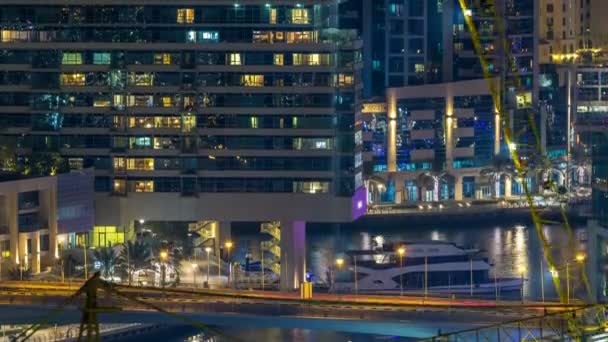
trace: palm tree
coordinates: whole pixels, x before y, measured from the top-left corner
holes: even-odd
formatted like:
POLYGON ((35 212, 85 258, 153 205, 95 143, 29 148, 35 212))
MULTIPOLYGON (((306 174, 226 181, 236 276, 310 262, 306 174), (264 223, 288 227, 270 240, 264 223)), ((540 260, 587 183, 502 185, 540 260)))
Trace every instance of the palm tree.
MULTIPOLYGON (((175 275, 175 281, 171 285, 175 286, 180 283, 181 267, 182 260, 184 259, 183 254, 178 248, 169 248, 165 249, 160 246, 154 250, 153 254, 155 257, 161 264, 161 269, 167 267, 173 271, 175 275), (160 259, 161 251, 167 252, 167 257, 163 260, 160 259)), ((165 278, 160 281, 165 285, 165 278)))
POLYGON ((102 247, 94 250, 94 256, 95 260, 99 263, 103 278, 112 278, 114 274, 116 268, 119 264, 119 257, 117 252, 115 248, 111 247, 102 247))
POLYGON ((151 248, 143 241, 138 240, 134 242, 128 240, 122 247, 119 254, 121 268, 126 271, 129 285, 131 285, 134 273, 138 270, 147 268, 150 264, 151 258, 151 248))
POLYGON ((440 186, 440 181, 448 176, 448 173, 444 170, 444 165, 438 162, 433 162, 431 169, 425 171, 418 176, 418 180, 417 182, 419 187, 423 187, 426 189, 433 189, 433 200, 438 202, 439 198, 440 186))
POLYGON ((512 177, 515 175, 513 163, 510 159, 504 158, 495 158, 490 166, 481 170, 480 174, 481 176, 489 178, 491 182, 494 186, 491 187, 492 195, 495 199, 499 197, 499 187, 500 181, 503 176, 512 177))

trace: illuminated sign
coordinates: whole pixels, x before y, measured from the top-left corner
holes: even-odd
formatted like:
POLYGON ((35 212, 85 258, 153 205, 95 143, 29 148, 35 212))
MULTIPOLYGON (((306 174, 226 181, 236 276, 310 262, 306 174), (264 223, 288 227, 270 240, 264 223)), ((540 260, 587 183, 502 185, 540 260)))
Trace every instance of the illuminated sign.
POLYGON ((382 103, 364 103, 363 106, 362 112, 371 114, 372 113, 385 113, 386 111, 386 103, 380 102, 382 103))

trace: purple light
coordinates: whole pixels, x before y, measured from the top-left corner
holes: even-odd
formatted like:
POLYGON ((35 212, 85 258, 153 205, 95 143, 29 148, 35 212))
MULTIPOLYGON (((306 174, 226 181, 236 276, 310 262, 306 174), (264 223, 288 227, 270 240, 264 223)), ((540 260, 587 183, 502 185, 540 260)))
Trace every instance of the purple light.
POLYGON ((355 220, 362 216, 366 214, 367 208, 367 192, 364 186, 356 190, 352 198, 352 219, 355 220))

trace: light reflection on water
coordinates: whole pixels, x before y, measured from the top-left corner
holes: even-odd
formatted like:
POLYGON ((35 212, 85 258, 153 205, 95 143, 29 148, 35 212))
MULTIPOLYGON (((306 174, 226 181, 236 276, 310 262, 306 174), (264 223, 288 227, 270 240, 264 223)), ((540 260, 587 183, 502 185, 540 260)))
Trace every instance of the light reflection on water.
MULTIPOLYGON (((490 275, 493 279, 495 271, 498 278, 521 277, 520 270, 525 269, 525 289, 527 297, 540 299, 541 293, 540 287, 541 261, 543 270, 546 298, 555 298, 556 294, 551 281, 551 275, 543 255, 542 245, 533 226, 529 225, 519 225, 497 226, 495 222, 489 222, 478 226, 456 227, 437 227, 410 229, 400 229, 396 227, 385 227, 381 229, 370 229, 362 234, 354 231, 346 232, 342 231, 339 237, 316 231, 311 231, 308 236, 309 250, 309 267, 315 275, 323 275, 333 259, 333 255, 340 254, 344 250, 353 249, 364 244, 357 241, 358 236, 371 236, 381 233, 387 241, 394 240, 422 241, 427 240, 440 240, 453 242, 461 246, 478 248, 482 250, 483 254, 494 267, 490 275)), ((569 235, 562 227, 543 227, 544 234, 551 247, 551 253, 557 265, 564 265, 567 260, 573 260, 576 252, 582 248, 581 244, 577 241, 573 250, 567 247, 569 240, 569 235)))

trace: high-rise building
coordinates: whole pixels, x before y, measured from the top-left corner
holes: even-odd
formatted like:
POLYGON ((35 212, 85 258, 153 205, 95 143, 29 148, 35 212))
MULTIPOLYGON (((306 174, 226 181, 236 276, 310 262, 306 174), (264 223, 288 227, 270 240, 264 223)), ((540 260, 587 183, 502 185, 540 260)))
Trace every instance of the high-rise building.
POLYGON ((268 220, 334 222, 348 221, 365 211, 364 202, 356 199, 362 183, 360 147, 362 143, 357 117, 360 111, 360 44, 354 31, 338 30, 338 0, 283 2, 218 0, 213 2, 137 0, 62 1, 8 0, 0 10, 0 82, 1 137, 5 145, 14 146, 18 163, 28 167, 41 159, 72 169, 95 166, 96 225, 125 226, 139 219, 163 221, 191 221, 210 219, 225 221, 264 221, 268 220))

